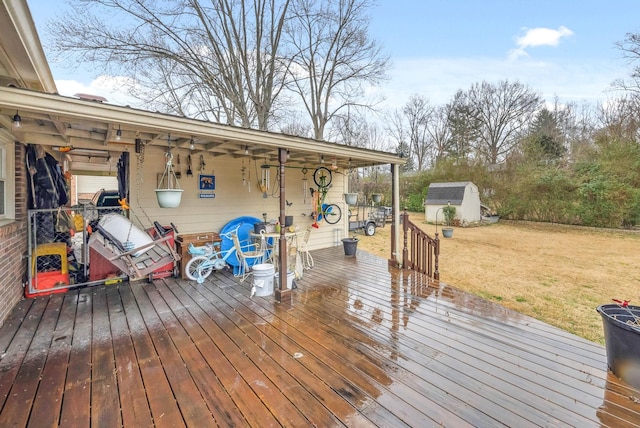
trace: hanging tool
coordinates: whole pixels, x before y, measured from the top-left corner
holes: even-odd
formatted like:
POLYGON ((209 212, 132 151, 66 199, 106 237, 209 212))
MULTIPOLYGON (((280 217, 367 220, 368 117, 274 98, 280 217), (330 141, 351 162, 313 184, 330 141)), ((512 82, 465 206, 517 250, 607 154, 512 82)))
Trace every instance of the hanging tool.
POLYGON ((188 155, 187 162, 188 168, 186 173, 188 177, 192 177, 193 175, 191 167, 192 165, 191 159, 191 155, 188 155))
POLYGON ((302 181, 303 185, 303 198, 304 198, 303 202, 306 206, 307 202, 307 198, 308 182, 306 175, 308 171, 306 167, 305 167, 302 169, 303 177, 302 181))
POLYGON ((175 172, 175 175, 177 179, 180 179, 181 177, 180 156, 178 153, 177 156, 176 160, 177 166, 177 172, 175 172))
POLYGON ((201 172, 204 171, 206 164, 205 164, 203 155, 200 155, 200 170, 201 172))

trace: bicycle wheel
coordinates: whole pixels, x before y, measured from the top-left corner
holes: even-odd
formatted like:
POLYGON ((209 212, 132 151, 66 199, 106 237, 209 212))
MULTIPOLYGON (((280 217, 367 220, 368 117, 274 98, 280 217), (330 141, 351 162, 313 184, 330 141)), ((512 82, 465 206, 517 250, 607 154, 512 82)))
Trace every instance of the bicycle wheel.
POLYGON ((323 187, 327 187, 331 184, 332 180, 332 172, 328 168, 324 167, 320 167, 315 170, 313 175, 314 181, 317 186, 321 188, 323 187))
POLYGON ((201 282, 203 279, 208 277, 212 273, 212 269, 209 264, 209 266, 201 267, 209 260, 207 256, 196 256, 188 261, 185 267, 185 273, 187 277, 191 280, 197 281, 201 282))
POLYGON ((339 222, 341 218, 341 209, 338 205, 334 204, 323 204, 323 217, 325 221, 329 224, 335 224, 339 222))

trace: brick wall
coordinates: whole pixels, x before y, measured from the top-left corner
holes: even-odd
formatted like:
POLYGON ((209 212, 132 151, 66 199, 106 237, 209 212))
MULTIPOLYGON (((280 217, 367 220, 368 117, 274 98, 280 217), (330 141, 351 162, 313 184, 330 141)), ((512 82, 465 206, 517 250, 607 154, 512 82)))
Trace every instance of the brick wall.
POLYGON ((15 200, 16 204, 15 211, 16 217, 15 221, 0 227, 0 325, 3 323, 15 305, 23 296, 23 281, 26 276, 27 236, 27 186, 25 162, 25 146, 19 143, 15 143, 15 200))

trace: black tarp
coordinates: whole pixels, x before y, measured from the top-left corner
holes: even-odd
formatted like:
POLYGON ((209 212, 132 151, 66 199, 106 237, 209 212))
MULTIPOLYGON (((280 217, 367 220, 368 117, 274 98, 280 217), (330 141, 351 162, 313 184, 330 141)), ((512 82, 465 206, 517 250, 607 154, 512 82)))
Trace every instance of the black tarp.
POLYGON ((118 161, 118 190, 120 199, 128 198, 129 178, 129 152, 123 152, 120 157, 118 161))
POLYGON ((30 190, 28 204, 30 209, 56 208, 67 204, 68 200, 68 195, 66 183, 62 172, 58 162, 54 157, 44 151, 41 145, 27 145, 26 158, 26 163, 28 174, 28 179, 30 190))
MULTIPOLYGON (((29 209, 50 209, 64 206, 68 201, 68 193, 66 183, 58 161, 52 156, 44 151, 43 146, 31 144, 27 146, 26 155, 27 178, 29 187, 28 204, 29 209)), ((34 219, 37 224, 37 229, 36 243, 54 242, 56 238, 55 224, 56 220, 55 215, 51 212, 37 212, 34 219)))

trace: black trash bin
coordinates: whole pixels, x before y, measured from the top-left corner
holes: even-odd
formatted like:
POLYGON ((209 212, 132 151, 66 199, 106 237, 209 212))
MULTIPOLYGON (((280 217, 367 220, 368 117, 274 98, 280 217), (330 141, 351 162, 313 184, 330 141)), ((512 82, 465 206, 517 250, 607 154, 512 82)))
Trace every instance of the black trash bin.
POLYGON ((358 239, 356 238, 344 238, 342 240, 344 248, 345 255, 348 256, 354 256, 356 255, 358 239))
POLYGON ((608 366, 615 375, 636 389, 640 389, 640 328, 635 317, 640 317, 640 306, 628 306, 624 308, 616 304, 607 304, 596 307, 602 317, 603 323, 608 366))

